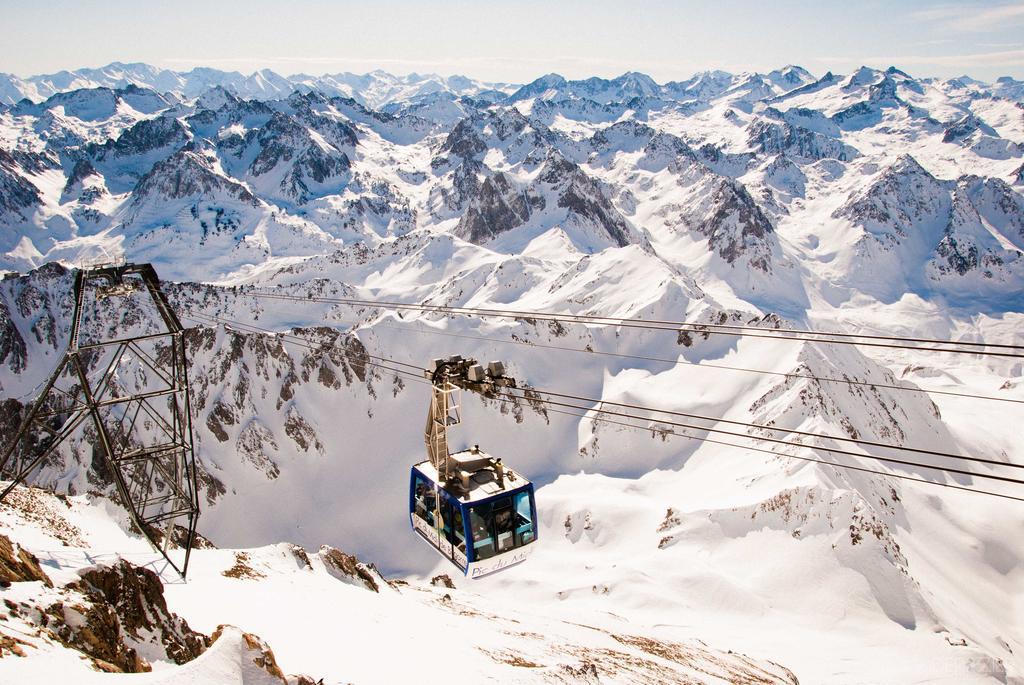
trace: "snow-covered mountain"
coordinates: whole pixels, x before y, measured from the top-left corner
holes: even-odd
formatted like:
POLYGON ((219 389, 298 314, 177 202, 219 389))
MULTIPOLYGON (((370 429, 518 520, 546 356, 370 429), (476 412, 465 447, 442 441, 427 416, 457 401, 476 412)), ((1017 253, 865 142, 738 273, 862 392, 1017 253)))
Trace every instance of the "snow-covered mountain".
MULTIPOLYGON (((167 586, 167 606, 208 637, 225 620, 268 639, 287 671, 370 683, 406 678, 399 665, 376 674, 357 658, 374 640, 353 641, 349 668, 334 668, 286 637, 301 626, 239 610, 249 597, 289 587, 353 602, 362 617, 385 611, 389 630, 408 619, 485 632, 461 651, 476 679, 586 682, 729 681, 694 661, 733 671, 728 649, 741 654, 750 682, 841 682, 1017 682, 1024 674, 1022 510, 1015 503, 829 466, 852 461, 844 441, 817 439, 768 454, 749 437, 788 437, 793 430, 1024 464, 1014 419, 1024 395, 1024 368, 1018 360, 518 319, 486 320, 330 304, 331 297, 739 325, 834 329, 1024 345, 1024 108, 1009 82, 920 79, 894 68, 815 77, 797 66, 762 74, 709 72, 662 85, 638 73, 573 81, 552 74, 516 87, 437 77, 237 77, 200 69, 184 74, 122 66, 32 81, 39 95, 0 110, 0 267, 11 272, 0 284, 0 424, 11 429, 68 340, 70 267, 98 256, 154 262, 187 326, 203 511, 199 531, 223 550, 201 551, 198 592, 167 586), (421 456, 426 387, 374 364, 380 355, 417 366, 452 353, 507 361, 511 374, 530 387, 771 427, 752 430, 708 421, 686 430, 656 416, 639 419, 644 431, 539 404, 467 397, 459 441, 478 442, 536 480, 542 524, 535 558, 480 585, 456 579, 448 600, 426 580, 446 570, 407 528, 407 473, 421 456), (320 546, 342 548, 411 583, 380 603, 340 593, 320 546), (221 576, 244 553, 262 578, 221 576), (572 648, 546 652, 528 637, 550 631, 572 648), (280 542, 310 549, 307 564, 280 542), (696 657, 678 645, 711 644, 696 657), (586 638, 567 622, 595 627, 586 638)), ((34 480, 69 496, 77 526, 104 525, 119 545, 139 545, 115 530, 118 513, 86 500, 114 487, 94 467, 87 435, 76 435, 34 480)), ((71 555, 55 554, 52 541, 13 523, 2 532, 68 579, 100 542, 83 538, 71 555)), ((108 333, 149 320, 153 312, 129 298, 97 301, 90 312, 108 333)), ((871 468, 976 489, 1002 485, 864 459, 871 468)), ((978 474, 1003 473, 998 466, 969 464, 978 474)), ((138 378, 128 358, 120 377, 138 378)))
POLYGON ((512 84, 481 82, 462 76, 443 77, 433 74, 396 76, 380 70, 360 75, 346 72, 316 76, 297 74, 285 77, 269 69, 262 69, 249 75, 203 67, 181 72, 159 68, 140 63, 127 64, 117 62, 95 69, 81 69, 23 78, 0 72, 0 104, 11 104, 26 100, 40 102, 58 94, 77 90, 99 88, 131 90, 137 88, 172 94, 176 98, 192 99, 213 88, 221 88, 237 96, 248 99, 267 100, 284 98, 297 90, 352 98, 370 107, 379 108, 389 103, 412 100, 438 93, 449 93, 457 97, 468 96, 490 100, 502 98, 517 87, 512 84))

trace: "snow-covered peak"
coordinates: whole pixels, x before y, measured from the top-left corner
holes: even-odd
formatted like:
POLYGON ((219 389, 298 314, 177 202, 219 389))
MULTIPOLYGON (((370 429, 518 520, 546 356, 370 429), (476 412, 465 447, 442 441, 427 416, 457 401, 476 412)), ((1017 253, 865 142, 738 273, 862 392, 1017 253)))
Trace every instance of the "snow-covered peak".
POLYGON ((794 65, 788 65, 780 69, 773 70, 766 75, 767 79, 779 87, 786 91, 814 82, 815 79, 812 74, 802 67, 794 65))
POLYGON ((238 104, 239 98, 229 91, 224 86, 216 85, 205 91, 196 99, 195 104, 197 108, 206 109, 216 111, 227 105, 238 104))
POLYGON ((509 101, 512 102, 534 98, 551 99, 557 92, 566 87, 568 83, 564 77, 554 73, 550 73, 542 76, 523 86, 508 97, 509 101))
POLYGON ((865 66, 861 66, 844 80, 842 87, 845 91, 876 84, 885 77, 885 73, 879 70, 865 66))
POLYGON ((679 99, 689 99, 706 100, 717 96, 726 91, 732 83, 734 78, 732 74, 719 70, 710 70, 697 73, 689 79, 679 82, 672 82, 665 84, 665 88, 668 93, 679 99))

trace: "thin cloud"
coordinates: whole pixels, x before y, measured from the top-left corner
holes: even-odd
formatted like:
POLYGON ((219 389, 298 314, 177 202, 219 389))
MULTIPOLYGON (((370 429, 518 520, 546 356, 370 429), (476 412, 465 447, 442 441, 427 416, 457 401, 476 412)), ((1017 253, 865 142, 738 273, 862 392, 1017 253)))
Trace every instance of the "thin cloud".
MULTIPOLYGON (((1024 67, 1024 49, 979 53, 948 55, 917 55, 913 54, 863 57, 860 61, 866 64, 891 65, 901 66, 918 65, 952 67, 1024 67)), ((846 64, 856 61, 849 58, 831 57, 822 57, 818 60, 825 63, 840 64, 846 64)))
MULTIPOLYGON (((908 47, 919 47, 950 44, 955 41, 951 38, 944 38, 932 40, 919 41, 908 43, 908 47)), ((992 47, 1012 47, 1001 45, 997 46, 993 45, 992 47)))
POLYGON ((455 70, 501 68, 524 66, 540 68, 556 65, 560 68, 600 70, 622 68, 622 62, 598 58, 581 58, 573 56, 527 57, 512 57, 407 59, 388 57, 290 57, 286 56, 270 57, 252 57, 196 58, 164 58, 160 63, 168 68, 178 69, 205 66, 239 69, 254 69, 269 68, 277 70, 318 67, 326 70, 394 68, 420 70, 455 70))
POLYGON ((590 66, 604 66, 617 64, 617 61, 598 58, 582 58, 571 56, 530 57, 448 58, 420 59, 407 59, 388 57, 253 57, 197 58, 166 58, 161 60, 162 64, 178 66, 203 65, 294 64, 323 65, 348 64, 377 65, 388 64, 416 64, 430 66, 487 65, 496 64, 500 65, 566 63, 590 66))
POLYGON ((632 63, 622 60, 561 55, 508 57, 442 57, 427 59, 384 57, 324 56, 276 56, 272 57, 242 56, 211 58, 193 58, 173 57, 160 60, 160 67, 176 70, 187 70, 196 67, 210 67, 249 73, 266 68, 282 74, 291 75, 299 73, 332 74, 346 71, 359 73, 381 69, 397 74, 419 73, 462 74, 491 81, 497 80, 521 82, 554 71, 568 78, 596 76, 617 76, 628 71, 640 71, 648 74, 660 82, 685 78, 705 69, 721 69, 735 73, 757 67, 757 65, 710 62, 671 62, 646 60, 642 63, 632 63), (494 79, 496 74, 505 74, 506 78, 494 79))
POLYGON ((1007 23, 1016 24, 1024 21, 1024 2, 1015 2, 980 8, 975 4, 950 4, 913 12, 911 16, 922 21, 937 23, 947 29, 955 31, 985 31, 1005 27, 1007 23))

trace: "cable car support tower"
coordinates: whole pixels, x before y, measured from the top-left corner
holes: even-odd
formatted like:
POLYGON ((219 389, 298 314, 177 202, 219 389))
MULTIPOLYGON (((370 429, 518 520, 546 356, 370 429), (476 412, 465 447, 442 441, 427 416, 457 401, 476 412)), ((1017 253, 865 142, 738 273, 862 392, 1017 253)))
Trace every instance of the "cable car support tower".
POLYGON ((93 445, 92 465, 103 480, 113 481, 119 499, 138 529, 184 579, 196 533, 199 508, 183 327, 169 304, 152 264, 102 264, 76 271, 74 278, 74 309, 68 345, 62 359, 23 418, 15 436, 0 454, 0 477, 11 480, 0 493, 0 501, 18 485, 39 474, 48 464, 48 459, 71 435, 80 434, 93 445), (163 329, 143 317, 129 334, 104 335, 101 330, 114 330, 84 316, 90 302, 94 311, 105 299, 149 296, 163 329), (169 556, 172 545, 185 549, 180 568, 169 556))

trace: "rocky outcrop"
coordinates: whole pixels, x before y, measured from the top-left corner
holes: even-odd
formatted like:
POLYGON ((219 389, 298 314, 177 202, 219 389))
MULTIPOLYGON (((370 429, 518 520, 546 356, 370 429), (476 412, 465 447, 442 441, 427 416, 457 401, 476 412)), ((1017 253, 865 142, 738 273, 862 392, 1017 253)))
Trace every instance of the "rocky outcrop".
MULTIPOLYGON (((236 448, 239 455, 272 480, 278 477, 281 470, 271 456, 280 450, 272 432, 257 419, 253 418, 240 432, 236 441, 236 448)), ((221 428, 222 435, 217 435, 219 440, 222 436, 228 438, 221 428)))
POLYGON ((940 274, 955 273, 962 276, 981 267, 991 278, 991 268, 1003 265, 998 255, 982 254, 976 242, 969 237, 961 235, 958 227, 980 222, 980 218, 975 208, 963 194, 955 191, 952 204, 950 217, 941 240, 936 248, 936 253, 939 258, 936 268, 940 274))
POLYGON ((952 192, 950 212, 941 239, 935 249, 935 256, 928 265, 935 278, 954 274, 962 277, 975 272, 986 280, 1006 276, 1007 269, 1018 270, 1024 266, 1024 199, 998 179, 983 180, 976 177, 960 178, 952 192), (992 230, 999 231, 1007 242, 1016 245, 1019 249, 1008 249, 992 235, 992 230))
POLYGON ((85 182, 92 177, 99 177, 99 173, 88 159, 80 159, 75 164, 66 182, 62 192, 62 197, 66 199, 84 188, 85 182))
MULTIPOLYGON (((487 145, 477 131, 472 118, 466 118, 459 122, 446 137, 439 151, 441 155, 446 155, 458 158, 464 162, 478 160, 487 149, 487 145)), ((438 166, 442 164, 443 157, 435 157, 434 166, 438 166)))
POLYGON ((0 586, 8 586, 14 582, 40 582, 49 587, 53 586, 52 581, 42 569, 36 556, 27 550, 13 543, 7 536, 0 534, 0 586))
POLYGON ((158 163, 140 180, 132 194, 132 206, 138 206, 150 198, 156 201, 192 198, 197 199, 212 199, 218 196, 222 196, 255 206, 259 205, 259 200, 244 186, 216 172, 207 158, 190 144, 167 159, 158 163))
POLYGON ((807 129, 789 124, 781 124, 759 121, 751 126, 749 132, 749 144, 764 154, 786 153, 788 155, 812 160, 833 159, 848 161, 860 155, 856 149, 838 140, 807 129))
MULTIPOLYGON (((76 581, 57 588, 41 569, 36 557, 0 534, 0 587, 8 587, 12 583, 38 583, 39 591, 19 592, 17 601, 7 600, 0 610, 0 620, 27 639, 20 639, 0 630, 0 656, 30 657, 43 643, 59 645, 80 654, 97 671, 115 673, 140 673, 152 671, 154 661, 183 665, 191 662, 211 648, 234 648, 220 641, 237 642, 239 656, 252 664, 241 668, 244 674, 254 667, 282 685, 315 685, 308 676, 286 676, 278 664, 270 646, 258 636, 221 624, 211 636, 192 630, 184 619, 169 611, 163 593, 163 584, 155 572, 120 560, 112 565, 91 567, 80 570, 76 581)), ((336 555, 339 568, 349 569, 356 579, 361 572, 369 583, 377 582, 367 567, 336 555)))
POLYGON ((145 119, 128 128, 115 139, 108 140, 103 145, 91 145, 86 148, 86 152, 97 161, 108 161, 146 154, 161 149, 178 149, 190 140, 189 132, 177 118, 163 116, 150 119, 145 119))
POLYGON ((913 227, 934 219, 947 210, 949 201, 947 186, 928 173, 911 155, 903 155, 889 167, 863 192, 852 198, 831 214, 835 218, 846 218, 865 227, 868 231, 890 242, 897 242, 909 236, 913 227))
MULTIPOLYGON (((308 128, 289 115, 277 111, 263 127, 247 134, 243 149, 254 147, 259 150, 247 170, 254 178, 275 172, 282 175, 279 188, 284 195, 302 204, 317 195, 317 185, 326 183, 329 179, 338 177, 350 169, 351 163, 346 154, 313 138, 308 128)), ((354 143, 354 135, 346 127, 346 132, 335 136, 354 143)))
POLYGON ((615 245, 622 247, 633 242, 629 226, 615 208, 594 179, 590 178, 579 166, 557 153, 553 153, 548 159, 542 172, 539 177, 540 182, 548 185, 553 191, 558 193, 558 206, 566 209, 573 215, 596 229, 615 245))
MULTIPOLYGON (((277 663, 275 655, 269 645, 256 635, 246 632, 241 632, 241 639, 253 665, 264 672, 272 678, 279 681, 284 685, 289 685, 288 680, 277 663)), ((210 642, 215 643, 223 637, 226 631, 238 629, 221 624, 210 637, 210 642)), ((303 685, 307 682, 312 683, 310 679, 304 678, 296 684, 303 685)))
POLYGON ((25 369, 27 361, 27 351, 26 344, 12 318, 11 313, 4 301, 0 299, 0 364, 5 364, 14 373, 19 373, 25 369))
POLYGON ((379 593, 382 587, 390 587, 390 583, 382 576, 372 564, 365 564, 355 557, 325 544, 319 551, 318 554, 329 574, 338 579, 350 584, 355 584, 373 592, 379 593))
POLYGON ((842 126, 858 120, 874 116, 877 114, 877 109, 871 103, 865 102, 858 102, 835 113, 831 118, 836 124, 842 126))
POLYGON ((982 217, 1020 250, 1024 250, 1024 195, 1016 191, 999 178, 981 178, 974 176, 968 176, 958 180, 958 192, 966 192, 982 217))
POLYGON ((211 89, 197 100, 197 112, 185 120, 191 127, 204 132, 245 122, 249 124, 257 123, 262 124, 274 114, 274 110, 264 102, 256 100, 242 100, 223 89, 211 89))
POLYGON ((476 191, 475 196, 454 230, 455 234, 471 242, 482 244, 495 237, 527 222, 530 218, 532 205, 543 210, 544 202, 542 197, 517 188, 506 175, 496 172, 486 178, 476 191))
POLYGON ((741 258, 748 258, 751 267, 769 274, 772 270, 770 237, 775 232, 771 222, 741 183, 723 178, 715 184, 708 209, 695 228, 709 239, 709 245, 726 263, 731 265, 741 258))
POLYGON ((358 144, 358 136, 354 127, 346 120, 339 117, 334 113, 325 113, 331 106, 331 101, 322 93, 315 91, 303 93, 296 91, 286 101, 291 108, 295 119, 321 135, 329 144, 340 150, 355 148, 358 144))
POLYGON ((68 585, 68 589, 80 592, 93 607, 85 616, 87 625, 93 620, 99 627, 109 627, 109 631, 105 636, 92 631, 97 640, 93 641, 84 631, 72 632, 73 639, 98 648, 113 645, 124 645, 126 658, 132 650, 150 661, 156 655, 178 664, 183 664, 195 658, 205 650, 210 641, 206 636, 191 629, 186 621, 168 610, 163 593, 163 584, 155 573, 147 568, 134 566, 122 560, 112 566, 102 566, 84 570, 79 573, 81 580, 68 585))
POLYGON ((919 279, 922 273, 933 283, 973 275, 980 276, 982 281, 1011 283, 1022 276, 1024 245, 1024 199, 1002 180, 965 176, 953 182, 937 179, 907 154, 881 173, 867 189, 853 197, 833 213, 833 218, 846 218, 865 231, 858 243, 858 259, 866 264, 887 254, 897 267, 905 271, 907 280, 919 279), (911 264, 904 261, 911 256, 919 260, 925 254, 925 260, 911 264))
POLYGON ((890 74, 886 74, 881 80, 876 83, 870 85, 868 89, 868 100, 873 103, 886 102, 884 103, 903 102, 898 98, 897 84, 890 74))
POLYGON ((89 659, 98 671, 137 673, 151 670, 151 662, 157 659, 182 664, 194 659, 206 649, 210 641, 206 636, 191 629, 185 621, 168 610, 163 594, 163 585, 155 573, 122 560, 111 566, 91 567, 80 572, 80 580, 55 589, 32 554, 14 546, 7 537, 0 535, 0 583, 39 582, 53 590, 37 594, 37 599, 6 603, 8 616, 34 625, 43 638, 80 652, 89 659))
POLYGON ((0 149, 0 221, 5 217, 25 219, 30 209, 41 204, 42 198, 39 189, 25 177, 19 165, 13 156, 4 149, 0 149))
POLYGON ((998 135, 995 131, 976 116, 972 114, 968 114, 963 117, 949 124, 944 131, 942 141, 945 143, 950 143, 962 141, 979 130, 988 135, 998 135))

